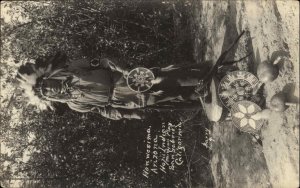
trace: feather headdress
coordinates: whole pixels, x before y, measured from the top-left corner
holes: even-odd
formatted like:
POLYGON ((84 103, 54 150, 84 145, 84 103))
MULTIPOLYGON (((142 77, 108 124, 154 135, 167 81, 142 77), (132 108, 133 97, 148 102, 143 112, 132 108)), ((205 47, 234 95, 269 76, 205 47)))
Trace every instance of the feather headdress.
POLYGON ((19 85, 23 90, 26 98, 28 98, 28 104, 34 105, 35 106, 40 110, 44 110, 48 108, 53 109, 53 107, 52 103, 41 95, 39 89, 39 80, 50 76, 60 68, 65 66, 66 64, 67 58, 65 54, 64 54, 59 53, 54 56, 50 58, 42 59, 37 60, 35 64, 31 63, 27 63, 19 68, 16 79, 19 81, 19 85))

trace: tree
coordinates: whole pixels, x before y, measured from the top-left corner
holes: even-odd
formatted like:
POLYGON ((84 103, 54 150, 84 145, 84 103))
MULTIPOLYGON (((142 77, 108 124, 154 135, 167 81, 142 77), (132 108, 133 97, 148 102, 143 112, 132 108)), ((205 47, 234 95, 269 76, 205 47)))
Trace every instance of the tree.
MULTIPOLYGON (((151 185, 141 175, 145 147, 144 142, 146 126, 141 126, 141 121, 109 121, 95 114, 81 114, 73 111, 62 105, 57 105, 57 111, 47 111, 40 113, 33 107, 26 105, 26 101, 16 100, 21 92, 11 86, 16 69, 19 65, 29 61, 36 62, 42 57, 50 55, 62 50, 71 58, 111 56, 125 62, 130 68, 138 65, 147 67, 179 62, 192 59, 192 54, 190 38, 183 37, 174 31, 187 28, 187 10, 180 11, 181 19, 174 10, 174 6, 181 6, 180 3, 174 4, 163 4, 159 2, 133 2, 129 0, 123 1, 88 1, 72 0, 70 1, 29 2, 5 2, 10 9, 11 22, 1 24, 2 47, 1 56, 1 67, 5 68, 1 74, 5 76, 5 80, 1 80, 1 85, 14 92, 1 98, 4 105, 13 106, 10 108, 1 108, 1 126, 1 135, 12 149, 12 155, 4 159, 14 165, 14 170, 10 169, 2 178, 7 179, 19 178, 25 181, 23 186, 52 187, 64 187, 68 186, 79 187, 98 187, 105 186, 116 187, 137 185, 144 187, 151 185), (31 156, 28 161, 16 160, 17 156, 21 156, 28 150, 31 156), (18 120, 16 124, 11 123, 17 113, 18 120), (186 21, 181 25, 173 21, 184 20, 186 21), (15 63, 11 64, 3 63, 9 59, 15 63), (31 140, 29 135, 33 135, 31 140)), ((158 130, 161 122, 180 121, 195 112, 182 113, 149 111, 150 117, 147 121, 156 125, 158 130)), ((170 183, 185 186, 179 173, 170 183)), ((156 185, 163 185, 167 177, 156 181, 156 185)))

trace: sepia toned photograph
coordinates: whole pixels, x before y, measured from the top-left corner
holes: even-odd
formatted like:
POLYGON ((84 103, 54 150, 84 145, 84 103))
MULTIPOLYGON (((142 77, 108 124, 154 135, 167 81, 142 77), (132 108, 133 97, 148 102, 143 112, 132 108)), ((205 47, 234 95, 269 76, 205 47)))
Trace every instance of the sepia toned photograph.
POLYGON ((299 2, 295 0, 267 0, 263 1, 245 0, 98 0, 38 1, 1 1, 0 108, 0 187, 8 188, 207 188, 299 188, 299 2))

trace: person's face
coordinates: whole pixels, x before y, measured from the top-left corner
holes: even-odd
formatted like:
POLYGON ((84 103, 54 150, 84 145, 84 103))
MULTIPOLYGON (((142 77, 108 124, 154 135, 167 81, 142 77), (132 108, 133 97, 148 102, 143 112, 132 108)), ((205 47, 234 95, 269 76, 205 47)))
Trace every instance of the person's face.
POLYGON ((43 95, 51 97, 51 96, 55 96, 55 95, 63 93, 63 82, 61 80, 49 79, 44 79, 42 85, 42 89, 43 95))

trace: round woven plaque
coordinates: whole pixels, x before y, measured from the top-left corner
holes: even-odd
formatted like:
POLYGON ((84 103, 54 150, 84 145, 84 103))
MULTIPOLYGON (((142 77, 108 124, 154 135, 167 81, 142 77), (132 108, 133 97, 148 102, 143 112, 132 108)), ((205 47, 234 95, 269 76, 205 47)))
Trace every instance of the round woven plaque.
POLYGON ((137 67, 129 72, 127 79, 127 84, 130 89, 137 92, 144 92, 150 89, 152 86, 153 85, 151 81, 155 79, 153 72, 149 69, 141 67, 137 67))
POLYGON ((224 106, 228 108, 230 110, 232 105, 236 102, 239 101, 245 100, 254 101, 253 96, 253 92, 254 88, 256 88, 259 81, 252 73, 244 71, 233 71, 224 76, 220 82, 218 90, 219 96, 220 99, 224 106))
POLYGON ((231 112, 231 117, 233 122, 236 127, 242 131, 250 133, 255 133, 260 130, 263 124, 264 120, 260 119, 257 119, 255 115, 256 113, 261 111, 261 109, 258 105, 253 102, 249 101, 238 101, 232 105, 231 112))

